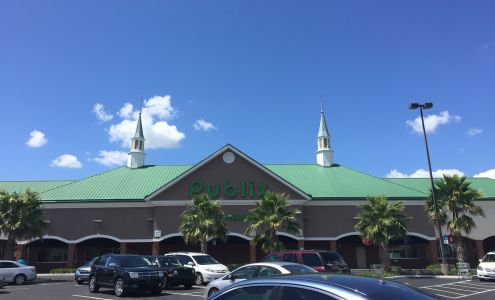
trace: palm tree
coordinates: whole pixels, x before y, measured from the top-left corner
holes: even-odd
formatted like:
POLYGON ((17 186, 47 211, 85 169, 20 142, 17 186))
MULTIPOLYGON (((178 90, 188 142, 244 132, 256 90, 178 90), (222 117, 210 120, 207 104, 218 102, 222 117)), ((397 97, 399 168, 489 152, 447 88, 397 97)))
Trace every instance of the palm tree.
MULTIPOLYGON (((435 193, 439 214, 439 220, 441 225, 446 225, 454 239, 453 243, 457 253, 457 260, 460 262, 464 261, 464 246, 462 240, 462 233, 469 234, 476 226, 472 217, 479 216, 485 217, 483 209, 474 202, 482 198, 482 194, 477 190, 473 189, 470 182, 467 182, 465 176, 460 177, 456 175, 450 176, 444 175, 442 179, 435 182, 435 193)), ((427 200, 426 205, 426 209, 431 221, 435 223, 435 211, 430 190, 430 196, 427 200)))
POLYGON ((43 212, 40 207, 39 197, 37 193, 28 190, 22 193, 12 193, 2 190, 0 192, 0 231, 7 237, 6 250, 4 253, 4 259, 11 260, 14 256, 14 249, 16 244, 16 240, 26 240, 42 236, 46 225, 43 219, 43 212))
POLYGON ((380 260, 385 270, 388 270, 390 265, 389 248, 389 241, 395 239, 405 239, 407 232, 407 221, 409 218, 403 214, 404 206, 402 201, 390 203, 384 195, 377 197, 368 197, 368 204, 363 204, 358 206, 360 210, 357 217, 357 222, 355 226, 356 230, 361 233, 363 240, 367 240, 377 244, 379 248, 380 260))
POLYGON ((182 221, 179 228, 183 236, 184 240, 187 244, 200 242, 201 253, 207 253, 207 243, 210 238, 218 238, 222 240, 226 240, 228 230, 225 223, 226 217, 218 200, 214 201, 210 200, 207 194, 202 194, 193 196, 193 205, 186 205, 186 209, 182 214, 182 221))
POLYGON ((288 198, 285 194, 266 192, 262 197, 260 201, 256 203, 256 207, 250 210, 248 215, 244 221, 248 223, 246 234, 250 234, 254 233, 254 236, 250 243, 257 245, 260 241, 262 250, 267 253, 280 250, 284 245, 278 240, 276 232, 283 230, 292 233, 297 233, 300 227, 296 219, 298 214, 300 214, 300 210, 293 210, 289 209, 290 205, 288 198))

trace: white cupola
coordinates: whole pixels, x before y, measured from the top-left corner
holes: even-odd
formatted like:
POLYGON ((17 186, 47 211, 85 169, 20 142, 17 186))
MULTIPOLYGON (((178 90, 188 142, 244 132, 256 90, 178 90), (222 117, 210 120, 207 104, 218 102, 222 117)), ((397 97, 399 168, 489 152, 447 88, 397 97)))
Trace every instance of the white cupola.
POLYGON ((330 167, 333 163, 333 151, 330 146, 330 135, 329 135, 322 106, 321 110, 320 123, 318 135, 317 140, 317 145, 316 158, 317 164, 323 167, 330 167))
POLYGON ((141 111, 138 118, 136 130, 135 135, 131 140, 131 148, 129 153, 128 151, 128 161, 127 166, 130 168, 138 168, 143 166, 144 164, 145 153, 144 150, 144 143, 145 139, 143 133, 141 118, 141 111))

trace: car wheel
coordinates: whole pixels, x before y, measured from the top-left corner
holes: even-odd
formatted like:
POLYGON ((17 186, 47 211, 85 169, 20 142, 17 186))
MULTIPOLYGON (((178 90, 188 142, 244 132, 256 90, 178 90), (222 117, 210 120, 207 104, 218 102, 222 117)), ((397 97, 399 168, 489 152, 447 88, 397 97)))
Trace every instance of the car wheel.
POLYGON ((212 295, 217 293, 219 290, 216 288, 211 288, 208 292, 208 297, 212 296, 212 295))
POLYGON ((115 296, 120 297, 124 296, 126 291, 125 290, 125 285, 124 281, 120 278, 119 278, 115 281, 114 286, 114 290, 115 296))
POLYGON ((25 283, 26 279, 26 276, 23 274, 20 274, 16 275, 14 279, 14 283, 17 285, 21 285, 25 283))
POLYGON ((94 293, 98 292, 99 288, 98 284, 96 282, 96 278, 95 276, 91 276, 89 280, 89 285, 88 283, 90 293, 94 293))
POLYGON ((195 281, 196 285, 202 285, 204 284, 204 280, 202 274, 198 272, 197 274, 196 272, 196 279, 195 281))

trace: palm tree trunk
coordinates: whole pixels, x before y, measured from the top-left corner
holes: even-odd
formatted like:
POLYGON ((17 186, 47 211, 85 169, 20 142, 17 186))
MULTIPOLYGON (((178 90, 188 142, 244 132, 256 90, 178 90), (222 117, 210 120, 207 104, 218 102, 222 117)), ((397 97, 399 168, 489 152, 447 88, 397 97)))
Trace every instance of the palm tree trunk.
POLYGON ((456 257, 458 262, 464 262, 465 258, 464 253, 465 255, 464 246, 462 241, 462 237, 459 235, 455 235, 454 238, 454 243, 456 250, 456 257))
POLYGON ((206 238, 202 237, 200 241, 201 253, 202 253, 206 254, 207 252, 207 242, 206 238))
POLYGON ((16 243, 15 241, 15 237, 11 234, 8 234, 8 236, 6 244, 5 251, 3 259, 8 260, 14 260, 15 258, 15 251, 14 251, 16 243))
POLYGON ((276 230, 272 228, 270 231, 271 239, 272 240, 271 245, 272 245, 270 251, 271 252, 277 251, 278 250, 277 247, 278 238, 276 234, 276 230))
POLYGON ((383 265, 383 269, 386 271, 388 271, 390 266, 390 259, 388 251, 388 243, 384 242, 380 243, 379 244, 379 252, 381 264, 383 265))

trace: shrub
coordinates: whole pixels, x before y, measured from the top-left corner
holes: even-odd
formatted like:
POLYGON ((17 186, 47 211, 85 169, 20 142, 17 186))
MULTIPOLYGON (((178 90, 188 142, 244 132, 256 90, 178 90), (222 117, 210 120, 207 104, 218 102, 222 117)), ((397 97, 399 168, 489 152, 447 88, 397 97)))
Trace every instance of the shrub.
POLYGON ((238 264, 228 264, 226 265, 230 272, 231 271, 232 271, 246 264, 242 264, 236 263, 238 264))
POLYGON ((76 269, 74 268, 53 268, 55 269, 51 269, 50 272, 52 274, 57 274, 70 273, 74 273, 76 269))

